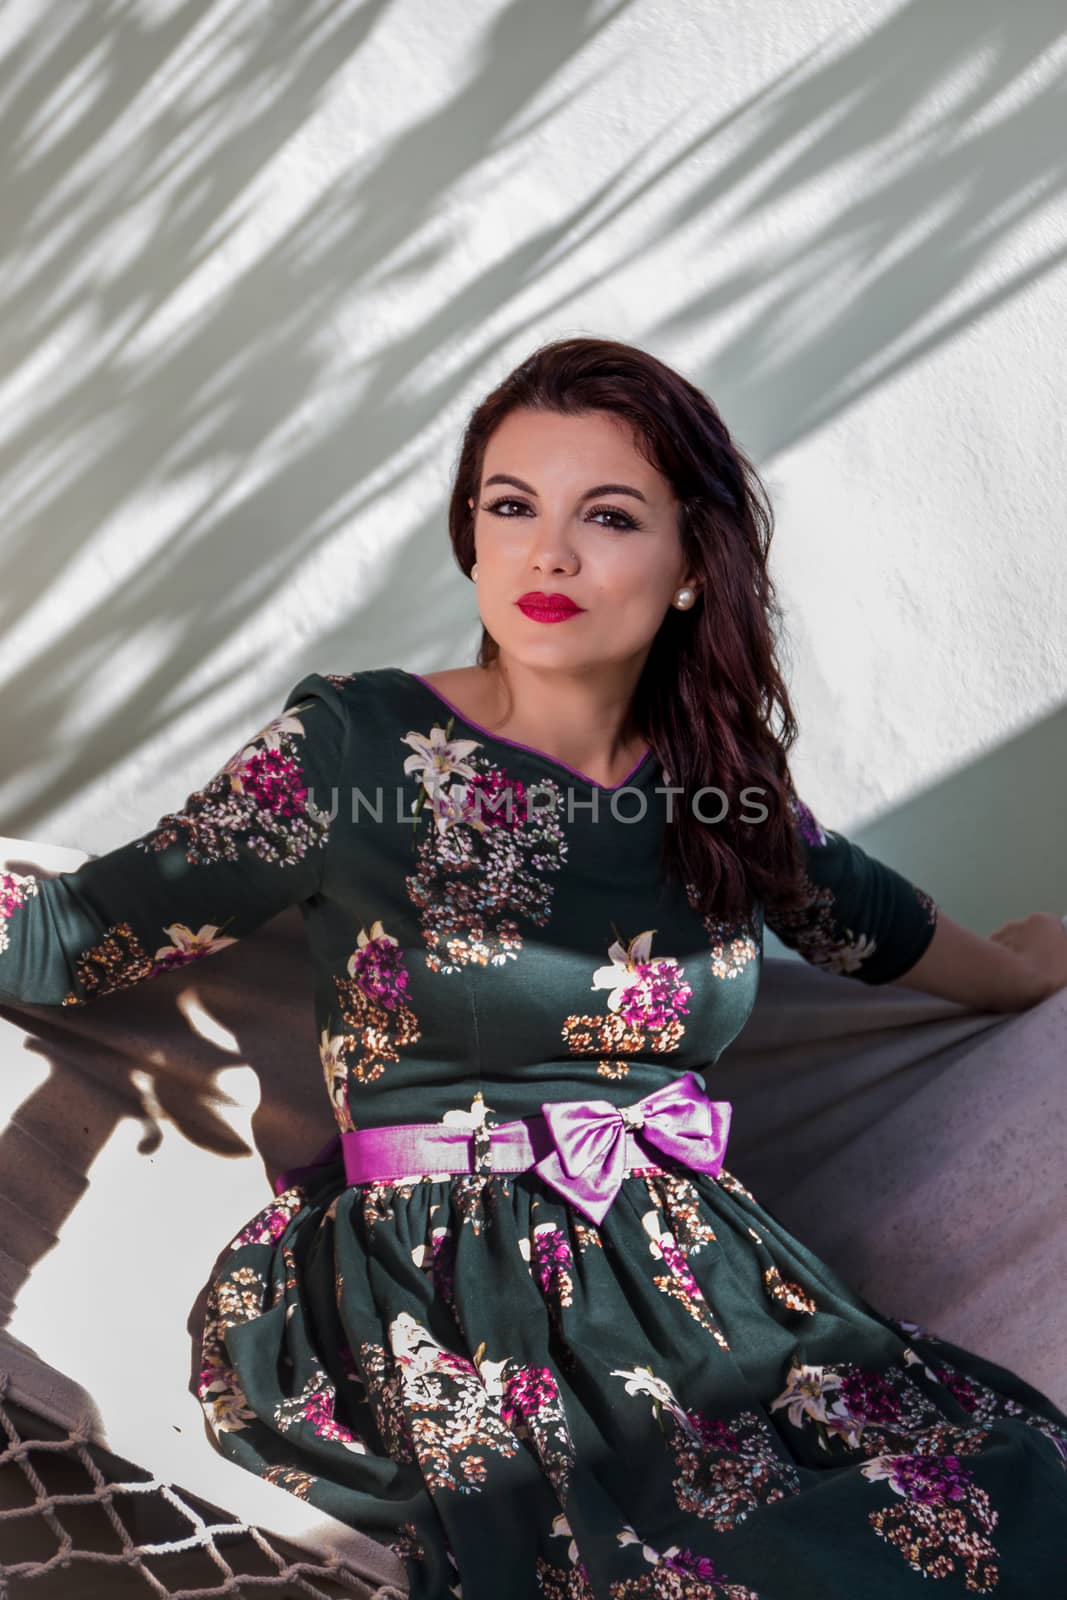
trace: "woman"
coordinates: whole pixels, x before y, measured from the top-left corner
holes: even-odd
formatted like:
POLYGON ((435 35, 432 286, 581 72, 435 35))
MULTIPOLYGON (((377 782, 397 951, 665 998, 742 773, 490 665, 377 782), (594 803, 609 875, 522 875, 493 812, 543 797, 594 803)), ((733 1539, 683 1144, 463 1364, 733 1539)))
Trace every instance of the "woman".
POLYGON ((775 655, 776 604, 767 565, 772 523, 763 487, 705 395, 648 353, 610 341, 571 339, 540 348, 476 408, 465 434, 449 512, 455 558, 476 583, 484 633, 476 664, 425 677, 392 667, 302 678, 275 719, 146 836, 53 880, 0 879, 0 996, 73 1006, 217 951, 299 901, 314 955, 320 1057, 339 1134, 232 1242, 213 1276, 199 1393, 224 1453, 391 1546, 405 1561, 414 1598, 709 1596, 719 1600, 919 1596, 939 1577, 945 1594, 1060 1594, 1067 1565, 1067 1415, 1012 1372, 873 1308, 780 1224, 724 1165, 731 1107, 713 1098, 715 1061, 744 1024, 757 994, 765 922, 811 963, 867 983, 903 982, 981 1009, 1022 1010, 1067 984, 1067 933, 1044 913, 980 938, 951 922, 924 891, 818 822, 794 792, 786 757, 797 730, 775 655))

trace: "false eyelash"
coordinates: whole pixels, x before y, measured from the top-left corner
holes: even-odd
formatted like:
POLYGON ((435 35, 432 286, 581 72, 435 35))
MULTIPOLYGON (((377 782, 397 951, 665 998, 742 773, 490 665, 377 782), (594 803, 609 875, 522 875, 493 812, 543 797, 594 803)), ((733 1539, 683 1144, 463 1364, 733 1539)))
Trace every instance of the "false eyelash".
MULTIPOLYGON (((638 531, 644 526, 632 514, 614 506, 600 505, 589 508, 591 514, 604 513, 625 519, 624 526, 616 531, 638 531)), ((527 505, 525 501, 513 496, 502 496, 497 499, 482 506, 483 510, 496 513, 501 505, 506 504, 527 505)), ((505 516, 503 520, 515 520, 514 517, 505 516)))

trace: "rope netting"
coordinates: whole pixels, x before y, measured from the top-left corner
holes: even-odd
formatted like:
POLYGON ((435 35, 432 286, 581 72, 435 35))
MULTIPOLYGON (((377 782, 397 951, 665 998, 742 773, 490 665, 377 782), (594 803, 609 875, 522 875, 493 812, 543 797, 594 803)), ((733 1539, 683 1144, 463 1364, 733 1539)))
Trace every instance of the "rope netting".
POLYGON ((372 1587, 342 1556, 328 1551, 316 1559, 209 1504, 89 1442, 84 1426, 66 1432, 7 1398, 5 1378, 0 1377, 0 1600, 80 1600, 84 1597, 163 1597, 167 1600, 207 1600, 235 1596, 320 1600, 405 1600, 404 1592, 391 1585, 372 1587))

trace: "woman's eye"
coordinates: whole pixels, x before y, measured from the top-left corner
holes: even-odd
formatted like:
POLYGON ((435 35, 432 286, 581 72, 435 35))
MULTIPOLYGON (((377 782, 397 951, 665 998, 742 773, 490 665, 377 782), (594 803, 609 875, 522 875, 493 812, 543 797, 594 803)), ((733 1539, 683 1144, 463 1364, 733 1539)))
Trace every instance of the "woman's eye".
MULTIPOLYGON (((619 519, 613 526, 622 529, 635 529, 640 526, 629 514, 618 508, 607 506, 592 507, 588 515, 595 517, 608 516, 619 519)), ((512 519, 513 513, 503 511, 503 507, 519 507, 522 512, 530 509, 526 502, 508 497, 503 497, 482 506, 483 510, 502 516, 507 520, 512 519)), ((609 526, 613 524, 601 524, 609 526)))
POLYGON ((506 497, 505 497, 485 505, 481 508, 499 515, 503 514, 500 508, 506 505, 513 506, 515 505, 524 506, 526 503, 506 497))
POLYGON ((591 508, 590 516, 608 515, 621 519, 621 523, 615 525, 628 529, 633 529, 639 526, 629 514, 617 508, 605 506, 591 508))

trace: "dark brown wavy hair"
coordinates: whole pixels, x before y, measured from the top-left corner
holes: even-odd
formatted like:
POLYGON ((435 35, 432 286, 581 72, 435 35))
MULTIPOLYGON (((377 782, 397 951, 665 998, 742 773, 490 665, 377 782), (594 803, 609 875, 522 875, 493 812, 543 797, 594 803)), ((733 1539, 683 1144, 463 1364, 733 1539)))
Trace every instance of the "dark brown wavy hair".
MULTIPOLYGON (((680 537, 686 560, 702 584, 696 604, 686 612, 671 606, 654 638, 634 694, 630 723, 646 740, 682 794, 675 797, 672 825, 665 827, 662 866, 665 877, 687 886, 693 908, 736 924, 751 914, 753 898, 787 909, 802 902, 802 855, 787 753, 799 732, 777 657, 776 631, 783 621, 767 566, 774 517, 766 488, 707 395, 671 368, 640 348, 605 339, 575 337, 542 345, 498 384, 473 411, 464 432, 449 505, 449 531, 457 564, 468 578, 474 559, 474 517, 467 498, 478 501, 487 442, 507 415, 520 408, 567 414, 610 412, 631 424, 640 450, 669 482, 680 505, 680 537), (717 823, 702 822, 693 812, 691 797, 701 787, 714 785, 729 797, 725 816, 717 823), (739 812, 765 806, 766 821, 745 822, 739 812), (761 789, 754 802, 741 799, 744 788, 761 789)), ((476 664, 487 668, 499 655, 499 645, 484 626, 476 664)), ((713 797, 702 809, 717 810, 713 797)))

